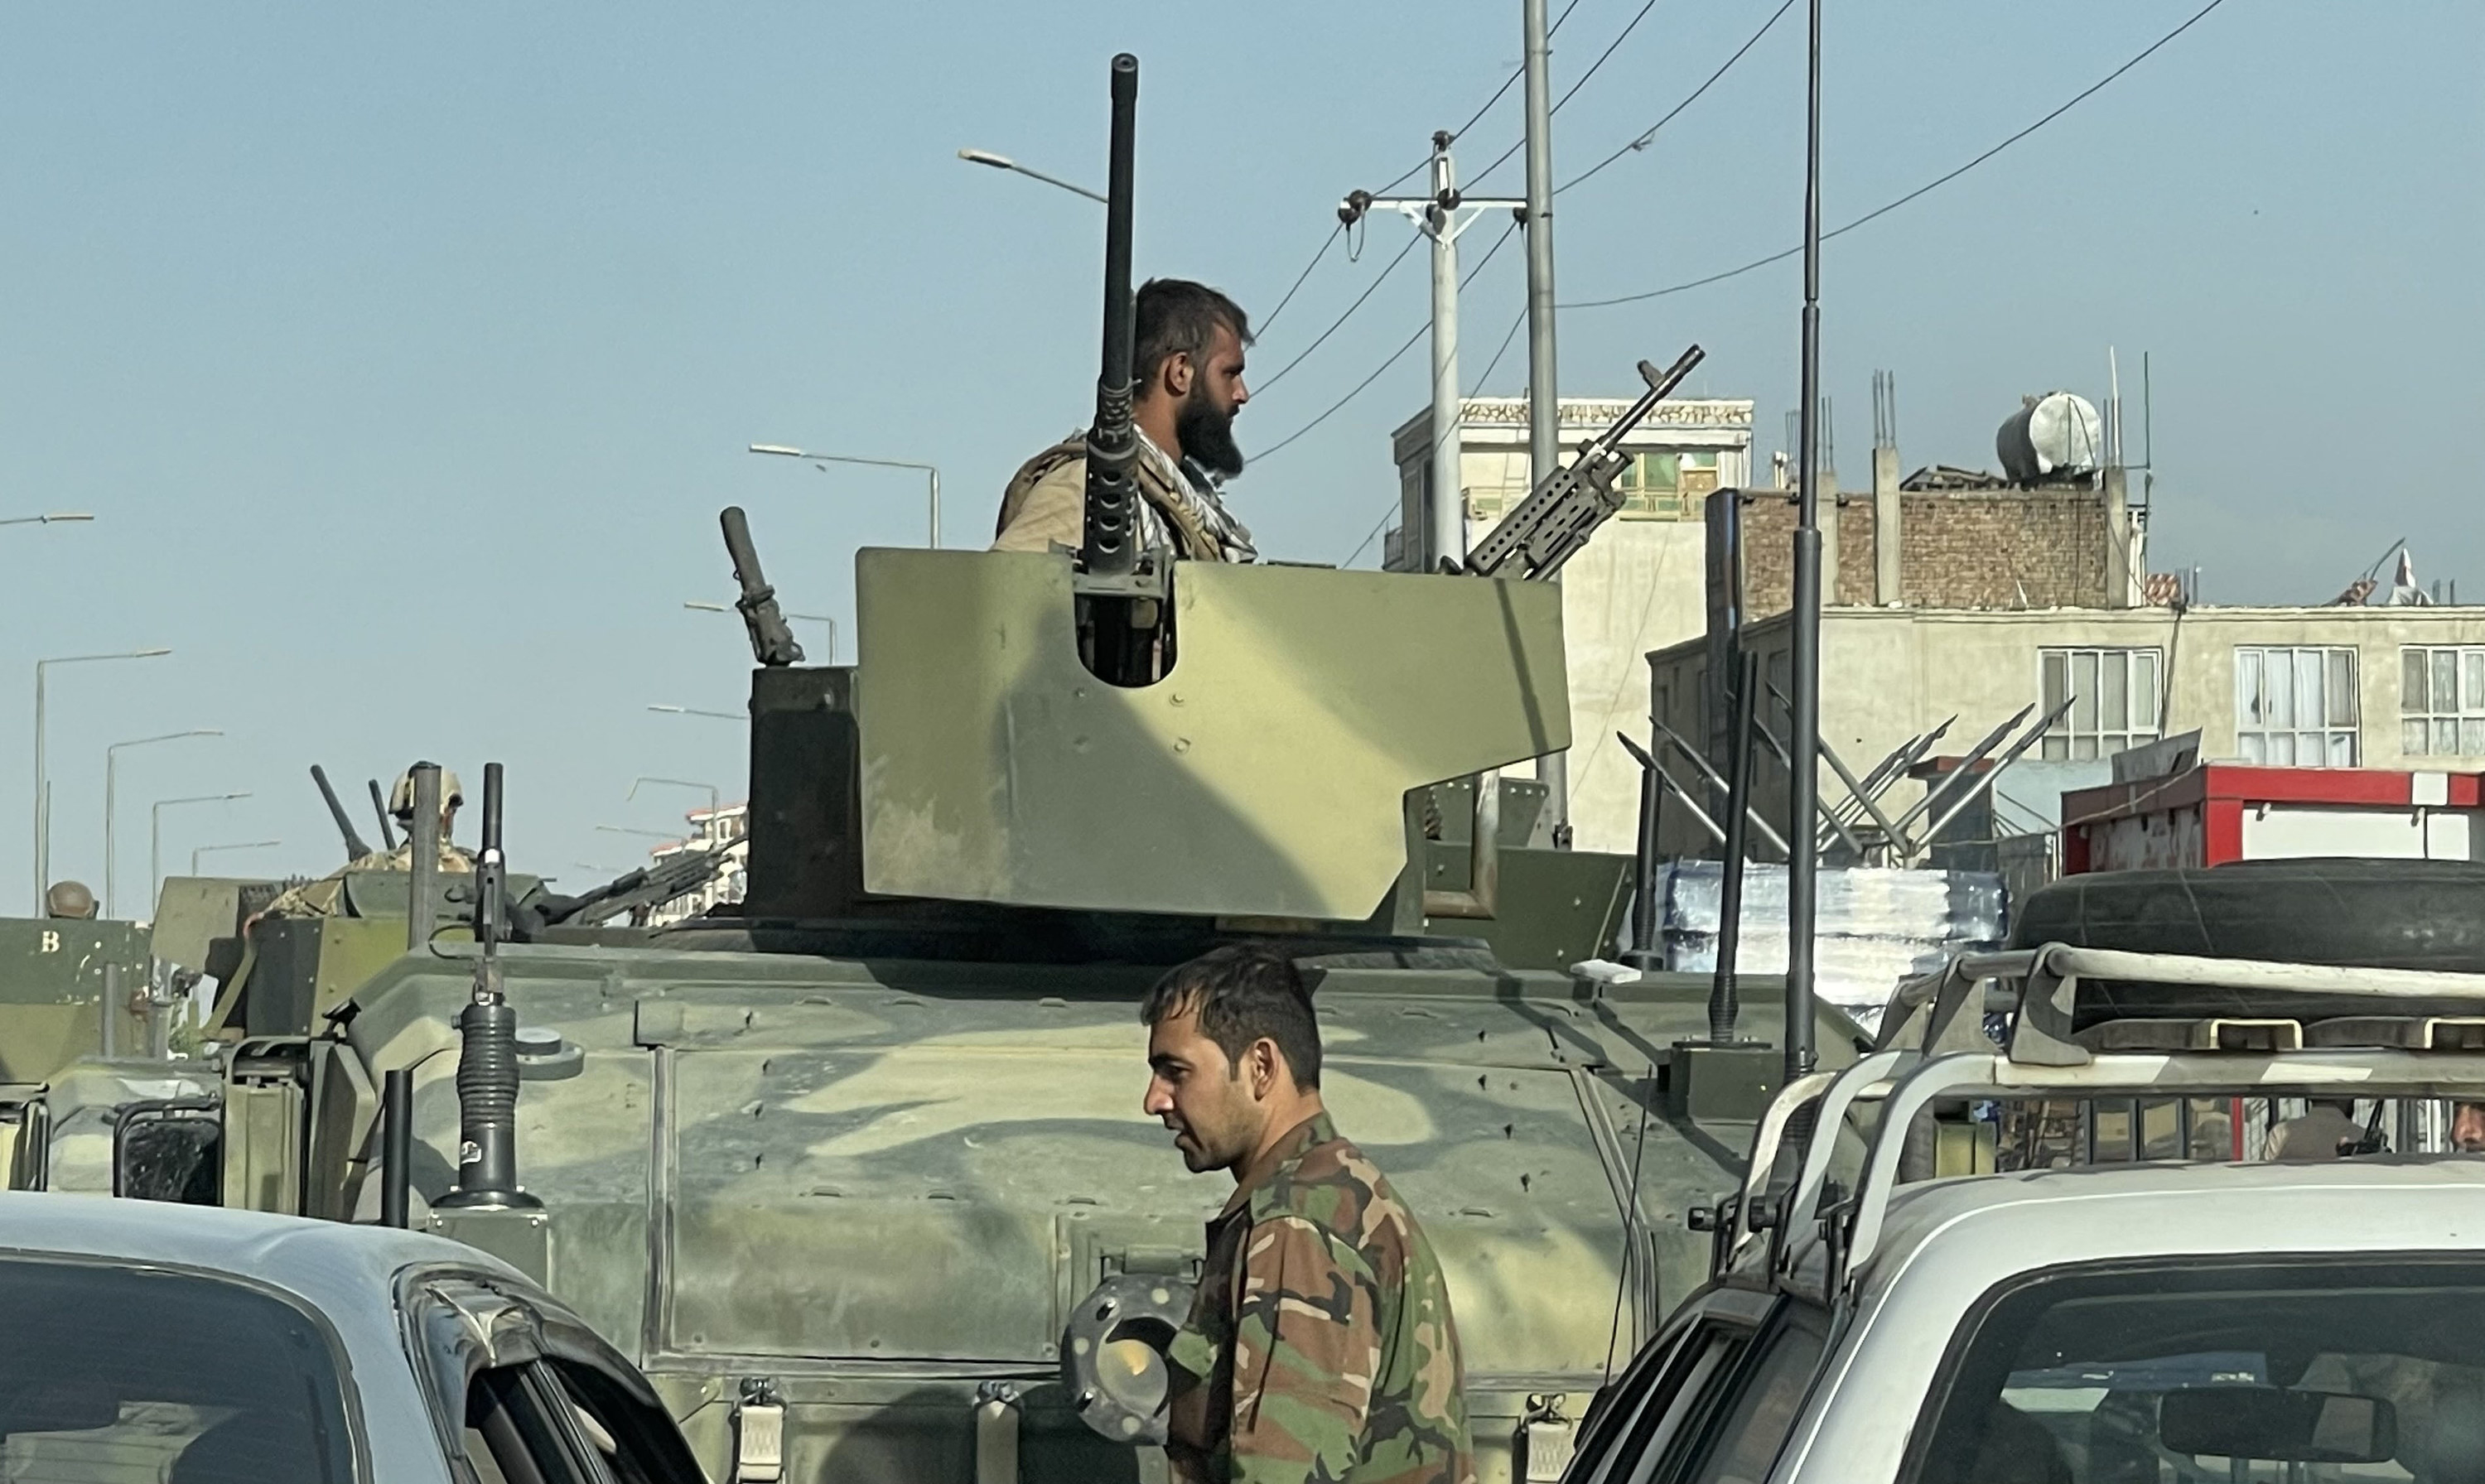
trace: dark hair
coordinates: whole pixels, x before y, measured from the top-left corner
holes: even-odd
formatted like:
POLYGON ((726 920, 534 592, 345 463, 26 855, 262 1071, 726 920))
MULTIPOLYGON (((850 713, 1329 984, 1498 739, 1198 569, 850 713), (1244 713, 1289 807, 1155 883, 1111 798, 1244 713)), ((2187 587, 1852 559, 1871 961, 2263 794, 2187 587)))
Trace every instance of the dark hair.
POLYGON ((1195 282, 1171 279, 1152 279, 1142 285, 1135 294, 1133 377, 1142 390, 1151 384, 1163 362, 1176 353, 1188 354, 1196 361, 1203 356, 1220 324, 1231 330, 1242 345, 1252 341, 1246 313, 1224 293, 1195 282))
POLYGON ((1170 1015, 1195 1010, 1200 1031, 1225 1053, 1231 1069, 1260 1038, 1271 1040, 1285 1060, 1297 1090, 1315 1090, 1319 1085, 1322 1050, 1309 991, 1292 959, 1272 947, 1252 942, 1223 946, 1168 971, 1147 993, 1140 1010, 1141 1021, 1152 1026, 1170 1015))

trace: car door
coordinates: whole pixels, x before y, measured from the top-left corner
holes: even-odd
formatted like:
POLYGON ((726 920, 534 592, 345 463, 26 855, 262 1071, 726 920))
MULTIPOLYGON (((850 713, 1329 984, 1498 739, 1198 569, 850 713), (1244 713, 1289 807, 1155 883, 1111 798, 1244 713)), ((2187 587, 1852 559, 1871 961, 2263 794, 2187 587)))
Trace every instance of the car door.
POLYGON ((1772 1294, 1720 1287, 1691 1300, 1641 1352, 1620 1379, 1604 1391, 1589 1417, 1564 1484, 1648 1484, 1685 1428, 1706 1415, 1703 1405, 1734 1371, 1777 1301, 1772 1294))
POLYGON ((529 1284, 501 1276, 428 1269, 404 1274, 397 1284, 408 1353, 431 1400, 435 1425, 453 1473, 476 1484, 699 1484, 703 1477, 694 1456, 642 1375, 570 1312, 529 1284))

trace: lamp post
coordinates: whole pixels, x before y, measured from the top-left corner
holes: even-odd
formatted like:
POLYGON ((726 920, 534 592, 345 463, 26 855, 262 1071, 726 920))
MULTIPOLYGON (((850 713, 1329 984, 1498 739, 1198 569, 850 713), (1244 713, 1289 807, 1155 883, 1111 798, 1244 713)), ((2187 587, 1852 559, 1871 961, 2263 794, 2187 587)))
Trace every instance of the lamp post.
POLYGON ((35 701, 35 847, 34 857, 37 914, 42 913, 44 893, 48 884, 49 861, 48 842, 49 801, 45 762, 45 698, 47 670, 50 665, 161 657, 171 653, 171 649, 161 647, 134 651, 55 657, 38 661, 36 667, 35 701))
POLYGON ((1105 204, 1109 204, 1108 199, 1103 194, 1026 167, 1006 156, 991 151, 974 148, 962 148, 957 151, 959 158, 968 162, 1015 173, 1105 204))
POLYGON ((191 796, 155 801, 150 810, 150 900, 154 901, 160 891, 160 831, 162 812, 169 807, 213 801, 227 801, 252 797, 251 793, 244 791, 214 795, 191 796))
POLYGON ((712 821, 721 808, 721 792, 717 785, 691 780, 642 775, 635 778, 624 801, 634 800, 640 786, 647 784, 657 784, 703 791, 709 797, 709 816, 712 821))
POLYGON ((678 705, 651 703, 647 708, 650 712, 689 716, 696 716, 745 722, 750 718, 744 714, 683 707, 678 705))
POLYGON ((276 848, 284 844, 280 839, 262 841, 215 844, 194 848, 191 853, 192 876, 200 875, 202 858, 206 854, 218 852, 276 848))
MULTIPOLYGON (((829 638, 826 662, 833 665, 836 662, 837 649, 837 621, 833 616, 794 613, 785 613, 781 615, 790 621, 815 623, 826 626, 829 638)), ((684 601, 683 607, 691 610, 727 614, 737 613, 737 609, 730 605, 697 601, 684 601)))
POLYGON ((928 477, 929 548, 940 548, 940 474, 936 466, 920 462, 821 453, 787 445, 751 445, 747 450, 752 453, 797 458, 812 462, 824 472, 826 463, 834 463, 912 470, 926 472, 928 477))
POLYGON ((117 842, 116 812, 118 754, 122 749, 193 738, 223 736, 220 729, 194 729, 121 742, 108 745, 104 818, 105 827, 105 916, 114 916, 117 904, 117 842))

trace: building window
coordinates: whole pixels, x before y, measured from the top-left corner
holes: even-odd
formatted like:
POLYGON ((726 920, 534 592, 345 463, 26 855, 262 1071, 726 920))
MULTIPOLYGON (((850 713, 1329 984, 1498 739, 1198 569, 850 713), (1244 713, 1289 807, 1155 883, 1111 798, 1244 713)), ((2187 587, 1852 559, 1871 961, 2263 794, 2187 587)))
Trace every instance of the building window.
POLYGON ((1697 520, 1703 517, 1706 492, 1716 488, 1715 454, 1672 451, 1646 451, 1630 454, 1616 483, 1625 499, 1619 514, 1625 519, 1652 520, 1697 520))
POLYGON ((2040 755, 2047 760, 2096 759, 2158 739, 2161 654, 2158 649, 2045 649, 2040 651, 2040 695, 2044 714, 2062 713, 2050 723, 2040 744, 2040 755))
POLYGON ((2240 755, 2247 763, 2307 767, 2356 767, 2359 732, 2356 650, 2344 647, 2237 647, 2235 652, 2237 737, 2240 755))
POLYGON ((2485 756, 2485 647, 2427 646, 2402 649, 2402 753, 2411 756, 2485 756))

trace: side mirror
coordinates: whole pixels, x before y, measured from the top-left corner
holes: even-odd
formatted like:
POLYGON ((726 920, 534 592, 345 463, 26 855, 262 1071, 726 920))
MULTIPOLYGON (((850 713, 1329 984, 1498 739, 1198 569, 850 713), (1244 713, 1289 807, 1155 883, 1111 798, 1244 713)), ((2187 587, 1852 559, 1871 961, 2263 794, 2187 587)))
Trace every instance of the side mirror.
POLYGON ((117 1110, 114 1133, 114 1196, 123 1198, 205 1205, 222 1203, 222 1112, 216 1099, 202 1096, 131 1102, 117 1110))
POLYGON ((1127 1445, 1161 1445, 1166 1442, 1172 1372, 1166 1352, 1188 1314, 1195 1289, 1191 1283, 1172 1277, 1122 1273, 1106 1279, 1074 1309, 1060 1344, 1064 1385, 1081 1420, 1102 1436, 1127 1445))
POLYGON ((2255 1387, 2209 1387, 2170 1391, 2161 1399, 2160 1441, 2172 1453, 2240 1459, 2337 1464, 2374 1464, 2391 1461, 2397 1450, 2394 1410, 2389 1402, 2376 1396, 2255 1387))

